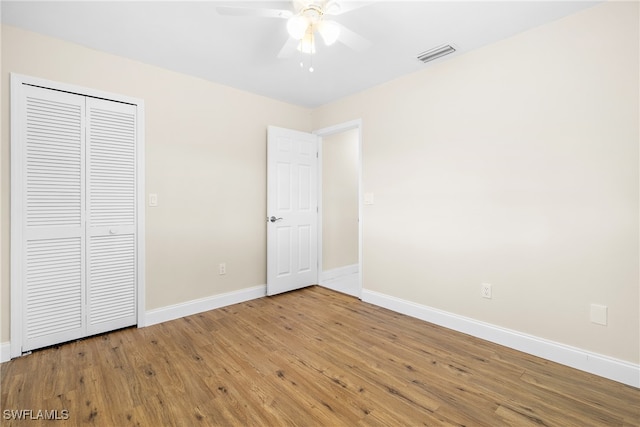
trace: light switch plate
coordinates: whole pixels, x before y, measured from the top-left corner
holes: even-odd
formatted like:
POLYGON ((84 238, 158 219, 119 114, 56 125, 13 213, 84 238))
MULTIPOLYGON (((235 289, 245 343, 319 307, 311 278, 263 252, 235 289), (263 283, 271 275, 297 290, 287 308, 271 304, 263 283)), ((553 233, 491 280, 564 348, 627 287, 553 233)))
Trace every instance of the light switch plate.
POLYGON ((148 203, 150 207, 157 207, 158 205, 158 195, 154 193, 150 193, 149 196, 149 203, 148 203))
POLYGON ((368 192, 369 193, 364 193, 363 197, 365 206, 366 205, 373 205, 374 203, 374 193, 368 192))

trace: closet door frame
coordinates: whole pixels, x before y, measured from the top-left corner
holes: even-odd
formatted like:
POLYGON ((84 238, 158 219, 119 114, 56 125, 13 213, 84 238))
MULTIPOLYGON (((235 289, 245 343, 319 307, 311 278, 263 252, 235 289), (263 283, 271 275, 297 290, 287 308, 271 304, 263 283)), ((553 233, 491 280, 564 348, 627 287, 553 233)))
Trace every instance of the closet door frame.
POLYGON ((10 358, 22 356, 23 336, 23 303, 22 299, 23 257, 23 211, 22 196, 24 187, 22 161, 24 155, 22 137, 22 116, 18 113, 23 99, 23 86, 33 86, 134 105, 136 109, 136 236, 136 257, 137 261, 136 272, 136 305, 137 327, 145 327, 145 179, 145 166, 144 103, 142 99, 102 91, 19 74, 11 73, 10 109, 11 113, 10 124, 11 154, 10 228, 11 232, 10 241, 10 316, 11 322, 10 333, 10 358))

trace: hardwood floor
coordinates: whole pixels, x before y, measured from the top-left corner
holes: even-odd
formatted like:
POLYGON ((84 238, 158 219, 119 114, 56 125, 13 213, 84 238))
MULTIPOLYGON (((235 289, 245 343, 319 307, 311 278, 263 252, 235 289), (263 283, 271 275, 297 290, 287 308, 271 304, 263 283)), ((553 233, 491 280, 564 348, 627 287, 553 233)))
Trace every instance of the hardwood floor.
POLYGON ((640 426, 640 390, 572 369, 383 309, 318 286, 298 291, 252 301, 145 328, 123 330, 39 351, 1 365, 1 426, 60 426, 83 425, 110 426, 276 426, 285 425, 308 426, 462 426, 640 426), (57 416, 58 421, 10 419, 12 409, 29 418, 57 416))

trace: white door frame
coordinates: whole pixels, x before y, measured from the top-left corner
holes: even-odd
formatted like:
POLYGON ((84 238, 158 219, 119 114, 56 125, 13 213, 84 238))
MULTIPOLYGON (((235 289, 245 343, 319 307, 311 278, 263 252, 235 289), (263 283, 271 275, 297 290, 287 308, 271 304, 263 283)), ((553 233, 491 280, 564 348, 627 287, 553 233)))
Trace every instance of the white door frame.
POLYGON ((318 205, 319 209, 318 220, 318 280, 319 282, 323 270, 322 265, 322 241, 323 231, 322 226, 323 222, 322 179, 323 162, 322 149, 322 138, 335 134, 355 129, 358 129, 358 146, 357 165, 358 187, 358 287, 358 293, 357 297, 361 299, 362 295, 363 275, 363 246, 362 241, 363 231, 363 222, 362 217, 363 209, 362 186, 362 118, 332 126, 326 127, 312 132, 320 137, 318 144, 318 205))
POLYGON ((10 73, 11 91, 10 95, 11 121, 10 126, 11 170, 10 253, 10 288, 11 292, 10 305, 10 358, 19 357, 22 353, 23 338, 22 288, 21 278, 23 271, 22 248, 22 176, 21 160, 23 156, 23 148, 20 140, 21 126, 18 113, 21 100, 21 92, 23 85, 29 85, 124 103, 132 104, 137 107, 137 181, 136 185, 137 197, 136 205, 137 215, 136 245, 137 249, 137 327, 145 327, 145 178, 144 100, 126 96, 19 74, 10 73))

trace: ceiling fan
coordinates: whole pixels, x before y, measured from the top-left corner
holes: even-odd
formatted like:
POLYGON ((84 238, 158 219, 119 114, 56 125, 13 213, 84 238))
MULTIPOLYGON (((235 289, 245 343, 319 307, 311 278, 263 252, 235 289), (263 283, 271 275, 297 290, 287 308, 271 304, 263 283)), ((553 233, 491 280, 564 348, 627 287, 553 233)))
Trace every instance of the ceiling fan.
MULTIPOLYGON (((338 41, 355 50, 360 51, 364 50, 370 46, 370 42, 358 34, 352 31, 334 20, 328 19, 328 16, 337 16, 367 5, 372 2, 360 1, 312 0, 292 0, 292 10, 284 9, 275 9, 232 6, 220 6, 216 8, 217 12, 222 15, 237 16, 251 16, 286 19, 286 27, 290 37, 285 43, 278 54, 278 58, 289 58, 296 50, 302 53, 312 55, 316 52, 316 32, 328 47, 338 41)), ((312 65, 308 71, 313 71, 312 65)))

